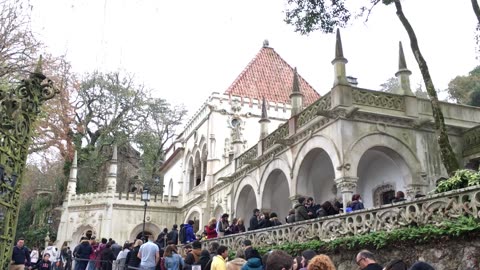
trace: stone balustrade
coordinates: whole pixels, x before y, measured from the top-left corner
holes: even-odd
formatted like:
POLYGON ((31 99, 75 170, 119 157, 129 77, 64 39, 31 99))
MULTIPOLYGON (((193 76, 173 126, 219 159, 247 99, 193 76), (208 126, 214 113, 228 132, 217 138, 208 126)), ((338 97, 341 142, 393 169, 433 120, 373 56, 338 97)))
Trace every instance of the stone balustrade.
POLYGON ((261 247, 313 240, 330 241, 342 237, 381 231, 390 231, 413 224, 422 225, 430 224, 439 225, 446 219, 455 219, 461 216, 471 216, 478 218, 480 214, 480 186, 467 188, 429 196, 399 203, 384 205, 374 208, 310 220, 242 233, 215 239, 205 240, 203 244, 207 246, 209 242, 216 241, 227 246, 232 250, 241 247, 243 240, 250 239, 255 247, 261 247))
MULTIPOLYGON (((118 204, 123 202, 131 204, 133 202, 138 202, 139 204, 143 204, 143 201, 141 199, 141 194, 133 193, 117 193, 113 194, 105 193, 87 193, 85 194, 78 194, 70 196, 70 206, 76 206, 90 204, 100 204, 107 203, 109 199, 112 199, 114 203, 118 204)), ((173 196, 163 195, 163 196, 156 194, 152 194, 148 205, 156 206, 170 206, 178 204, 179 202, 178 196, 173 196)))

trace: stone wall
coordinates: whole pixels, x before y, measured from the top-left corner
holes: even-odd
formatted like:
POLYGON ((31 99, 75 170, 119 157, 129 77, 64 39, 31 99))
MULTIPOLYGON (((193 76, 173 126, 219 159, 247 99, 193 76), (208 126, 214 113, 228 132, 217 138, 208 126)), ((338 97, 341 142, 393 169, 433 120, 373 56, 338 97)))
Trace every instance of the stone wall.
MULTIPOLYGON (((441 239, 435 242, 420 245, 413 243, 400 243, 394 246, 385 248, 379 250, 369 249, 376 254, 377 260, 380 264, 384 265, 393 259, 403 259, 409 266, 419 260, 425 261, 433 265, 436 270, 476 270, 480 269, 480 238, 478 234, 472 235, 467 237, 452 239, 441 239)), ((327 253, 333 260, 338 270, 345 270, 358 269, 354 259, 359 250, 342 250, 332 253, 327 253)))

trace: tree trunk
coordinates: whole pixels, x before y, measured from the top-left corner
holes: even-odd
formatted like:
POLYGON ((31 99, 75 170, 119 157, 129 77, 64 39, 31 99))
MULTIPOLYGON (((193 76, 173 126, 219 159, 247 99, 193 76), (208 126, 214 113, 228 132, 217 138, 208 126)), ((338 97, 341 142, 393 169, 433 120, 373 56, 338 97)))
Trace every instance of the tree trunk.
POLYGON ((450 144, 444 120, 443 114, 440 107, 436 90, 429 72, 428 66, 420 51, 417 39, 414 31, 408 20, 405 16, 403 12, 400 0, 395 0, 396 13, 408 34, 412 50, 421 72, 431 104, 434 119, 438 142, 440 149, 442 161, 448 174, 453 175, 455 171, 459 169, 459 164, 455 154, 450 144))
POLYGON ((471 0, 473 9, 478 21, 479 26, 480 24, 480 8, 478 3, 477 0, 471 0))

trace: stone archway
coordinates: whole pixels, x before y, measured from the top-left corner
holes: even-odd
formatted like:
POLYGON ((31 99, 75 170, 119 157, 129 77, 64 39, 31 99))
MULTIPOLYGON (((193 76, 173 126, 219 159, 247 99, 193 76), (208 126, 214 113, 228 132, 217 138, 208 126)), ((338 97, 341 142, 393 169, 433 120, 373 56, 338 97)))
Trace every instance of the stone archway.
POLYGON ((372 207, 384 203, 380 198, 384 192, 389 192, 399 190, 405 191, 412 178, 412 174, 405 160, 396 151, 384 146, 377 146, 369 149, 361 156, 358 166, 357 172, 358 178, 357 187, 357 191, 362 197, 365 207, 372 207))
POLYGON ((312 196, 316 202, 320 204, 328 200, 332 200, 338 195, 335 182, 335 172, 332 161, 326 151, 320 148, 315 148, 310 151, 301 162, 297 178, 297 188, 296 186, 297 195, 312 196))
POLYGON ((278 213, 277 214, 282 221, 283 217, 287 216, 288 212, 291 208, 290 196, 289 191, 289 186, 287 177, 283 171, 279 169, 274 169, 268 176, 264 183, 262 195, 262 210, 278 213))
POLYGON ((81 237, 86 236, 87 236, 87 231, 91 236, 95 236, 98 237, 98 234, 94 226, 90 225, 83 225, 79 227, 78 227, 72 235, 72 248, 74 248, 78 243, 79 245, 81 237))
POLYGON ((194 232, 196 232, 203 226, 202 221, 202 212, 200 207, 196 206, 193 206, 188 212, 184 221, 184 223, 188 223, 189 219, 190 220, 194 221, 194 232))
POLYGON ((250 185, 245 185, 241 190, 239 193, 237 201, 236 206, 235 216, 244 220, 245 224, 248 224, 248 219, 252 216, 253 210, 257 208, 257 202, 254 190, 252 186, 250 185))
MULTIPOLYGON (((160 227, 159 226, 150 222, 146 222, 145 225, 145 235, 147 236, 152 235, 154 238, 155 240, 158 235, 159 235, 161 231, 160 227)), ((143 230, 143 223, 140 223, 133 228, 130 234, 129 241, 133 241, 136 239, 138 239, 137 236, 141 235, 143 230)))

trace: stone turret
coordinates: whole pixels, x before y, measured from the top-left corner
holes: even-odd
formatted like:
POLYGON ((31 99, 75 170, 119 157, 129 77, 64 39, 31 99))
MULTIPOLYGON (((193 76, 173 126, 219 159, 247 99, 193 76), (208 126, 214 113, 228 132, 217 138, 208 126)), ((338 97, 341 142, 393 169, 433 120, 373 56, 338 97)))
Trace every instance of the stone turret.
POLYGON ((265 97, 263 97, 262 102, 262 107, 261 118, 259 121, 261 127, 260 132, 260 140, 261 140, 268 136, 268 125, 270 122, 269 117, 268 119, 266 104, 265 97))
POLYGON ((399 69, 396 73, 395 76, 398 78, 399 82, 399 88, 396 93, 398 94, 405 95, 414 96, 414 95, 410 87, 410 80, 409 78, 411 74, 411 72, 407 67, 403 49, 402 44, 403 43, 399 42, 399 69))
POLYGON ((348 63, 348 60, 344 57, 342 43, 339 29, 337 29, 336 38, 335 57, 332 61, 331 63, 333 64, 334 68, 334 87, 337 85, 349 85, 346 75, 346 63, 348 63))
POLYGON ((300 92, 300 87, 297 69, 296 67, 294 70, 293 84, 292 87, 292 93, 290 94, 291 106, 292 106, 291 115, 292 116, 296 115, 302 111, 303 107, 303 95, 301 91, 300 92))
POLYGON ((69 178, 67 186, 67 196, 70 195, 75 195, 76 193, 77 175, 78 171, 77 160, 77 152, 75 149, 74 156, 71 167, 70 172, 69 178))
POLYGON ((110 160, 110 165, 107 177, 107 190, 105 190, 109 193, 114 193, 116 192, 117 174, 117 147, 116 143, 113 147, 113 153, 111 161, 110 160))

